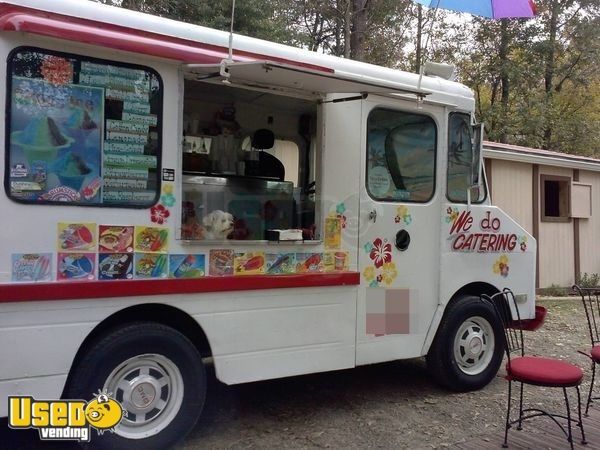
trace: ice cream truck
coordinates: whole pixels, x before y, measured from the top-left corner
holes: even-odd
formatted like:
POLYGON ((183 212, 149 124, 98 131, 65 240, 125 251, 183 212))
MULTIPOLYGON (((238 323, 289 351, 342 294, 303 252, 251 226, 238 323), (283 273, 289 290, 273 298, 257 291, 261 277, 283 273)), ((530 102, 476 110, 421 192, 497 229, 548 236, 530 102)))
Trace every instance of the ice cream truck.
POLYGON ((0 253, 0 415, 14 428, 40 427, 40 436, 89 440, 92 445, 132 448, 165 448, 185 436, 202 412, 207 389, 207 365, 227 385, 341 369, 399 359, 426 357, 433 378, 459 392, 484 387, 495 375, 502 361, 502 330, 492 311, 478 297, 509 288, 517 295, 521 318, 535 320, 535 239, 504 212, 491 204, 482 167, 481 128, 474 119, 474 93, 431 65, 421 75, 375 66, 82 0, 0 0, 0 76, 7 84, 0 94, 4 115, 0 128, 3 139, 0 253), (87 422, 67 413, 77 399, 89 401, 96 392, 95 404, 119 404, 122 414, 104 435, 85 436, 100 413, 92 411, 87 422))

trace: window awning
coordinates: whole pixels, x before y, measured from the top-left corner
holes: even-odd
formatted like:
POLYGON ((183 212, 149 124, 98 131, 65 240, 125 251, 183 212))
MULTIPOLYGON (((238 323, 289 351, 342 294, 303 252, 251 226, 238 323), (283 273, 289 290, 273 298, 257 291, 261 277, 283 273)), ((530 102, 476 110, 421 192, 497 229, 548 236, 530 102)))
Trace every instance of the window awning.
POLYGON ((224 59, 220 65, 190 64, 185 66, 186 76, 191 77, 197 80, 229 82, 233 85, 317 99, 321 99, 328 94, 352 93, 369 94, 413 94, 421 98, 427 96, 429 92, 410 85, 336 70, 315 70, 297 65, 291 65, 266 60, 249 62, 232 62, 224 59))

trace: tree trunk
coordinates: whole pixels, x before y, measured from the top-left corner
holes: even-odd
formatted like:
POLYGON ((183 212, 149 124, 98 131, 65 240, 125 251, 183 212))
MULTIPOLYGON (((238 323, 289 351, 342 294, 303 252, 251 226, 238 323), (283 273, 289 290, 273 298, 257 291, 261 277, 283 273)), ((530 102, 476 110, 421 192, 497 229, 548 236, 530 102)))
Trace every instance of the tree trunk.
POLYGON ((421 51, 422 53, 422 31, 423 25, 422 20, 422 5, 418 3, 417 8, 417 38, 416 45, 415 68, 415 73, 420 73, 421 62, 422 58, 421 51))
POLYGON ((351 29, 350 52, 350 57, 355 60, 361 61, 365 61, 365 37, 367 25, 367 8, 368 0, 352 0, 353 8, 353 17, 351 29))
POLYGON ((510 62, 508 58, 509 48, 509 44, 508 19, 501 19, 501 39, 499 51, 500 65, 501 91, 501 108, 499 141, 502 143, 506 143, 507 139, 509 99, 509 94, 510 90, 509 85, 509 68, 510 62))
MULTIPOLYGON (((545 84, 546 104, 546 111, 549 111, 552 100, 552 91, 555 72, 556 54, 555 56, 556 50, 555 51, 558 25, 557 27, 559 8, 558 2, 555 0, 551 2, 551 13, 549 25, 549 38, 546 51, 545 72, 544 80, 545 84)), ((546 121, 544 132, 543 147, 545 149, 550 149, 552 138, 552 123, 546 121)))
POLYGON ((345 9, 344 32, 344 58, 350 58, 351 54, 351 36, 352 14, 352 10, 353 6, 352 4, 352 0, 345 0, 345 9))

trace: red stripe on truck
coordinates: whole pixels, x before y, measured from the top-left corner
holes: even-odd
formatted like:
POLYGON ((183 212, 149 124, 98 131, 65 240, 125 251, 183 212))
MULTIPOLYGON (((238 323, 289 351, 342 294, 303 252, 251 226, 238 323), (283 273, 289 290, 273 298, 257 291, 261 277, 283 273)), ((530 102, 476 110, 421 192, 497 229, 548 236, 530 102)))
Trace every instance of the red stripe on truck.
MULTIPOLYGON (((0 31, 18 31, 121 50, 141 54, 165 58, 191 64, 217 64, 228 57, 228 48, 194 41, 87 19, 76 18, 55 13, 0 3, 0 31)), ((334 70, 326 67, 265 55, 235 50, 232 58, 236 61, 259 61, 266 60, 327 73, 334 73, 334 70)))
POLYGON ((192 279, 119 280, 111 281, 79 281, 65 282, 0 284, 0 303, 9 302, 60 300, 71 300, 100 298, 182 294, 249 290, 341 286, 360 284, 360 274, 356 272, 341 272, 337 273, 277 275, 258 275, 207 277, 192 279))

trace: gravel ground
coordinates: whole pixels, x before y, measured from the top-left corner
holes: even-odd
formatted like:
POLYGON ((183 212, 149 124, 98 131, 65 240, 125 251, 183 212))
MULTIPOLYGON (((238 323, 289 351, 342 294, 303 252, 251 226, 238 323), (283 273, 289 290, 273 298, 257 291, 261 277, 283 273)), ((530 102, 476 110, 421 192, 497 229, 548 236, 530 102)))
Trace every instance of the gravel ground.
MULTIPOLYGON (((212 378, 205 411, 196 428, 180 447, 186 449, 225 448, 359 448, 370 447, 419 449, 448 447, 481 436, 498 437, 503 429, 507 386, 502 370, 485 389, 475 392, 458 394, 439 388, 428 374, 424 360, 414 359, 333 372, 234 386, 223 385, 212 378)), ((586 369, 586 382, 589 378, 589 362, 576 350, 589 348, 585 317, 580 300, 572 299, 542 299, 537 302, 548 309, 546 323, 539 331, 525 334, 526 346, 530 354, 566 359, 586 369)), ((8 431, 5 419, 0 425, 0 448, 50 448, 39 444, 35 434, 8 431)), ((526 400, 549 409, 563 407, 561 391, 551 390, 546 393, 543 388, 530 388, 525 391, 526 400)), ((588 392, 585 381, 583 392, 588 392)))
MULTIPOLYGON (((195 430, 186 440, 183 447, 187 449, 214 448, 309 448, 319 447, 344 448, 370 447, 419 449, 447 447, 481 436, 500 435, 504 425, 507 383, 503 378, 503 369, 485 389, 475 392, 457 394, 438 387, 429 375, 422 358, 328 373, 228 387, 215 382, 209 395, 206 412, 195 430)), ((530 354, 561 358, 580 365, 589 374, 589 360, 576 352, 589 347, 585 316, 581 302, 574 298, 561 299, 540 299, 537 303, 549 309, 545 325, 538 331, 525 333, 526 348, 530 354)), ((561 391, 532 387, 525 390, 525 399, 536 405, 548 409, 564 407, 561 391)), ((585 381, 582 392, 587 392, 585 381)))

